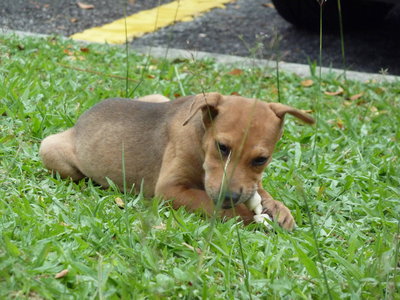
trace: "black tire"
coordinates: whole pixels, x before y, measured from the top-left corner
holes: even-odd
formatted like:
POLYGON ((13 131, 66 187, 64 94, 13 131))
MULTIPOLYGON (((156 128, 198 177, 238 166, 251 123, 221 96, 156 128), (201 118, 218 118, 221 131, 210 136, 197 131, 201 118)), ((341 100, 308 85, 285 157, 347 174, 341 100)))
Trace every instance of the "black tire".
MULTIPOLYGON (((369 28, 381 25, 387 15, 394 5, 388 3, 354 0, 341 0, 341 5, 343 25, 345 29, 356 28, 369 28)), ((289 22, 298 27, 318 31, 320 26, 320 5, 318 2, 323 0, 272 0, 272 1, 280 15, 289 22)), ((339 31, 339 21, 338 4, 337 0, 328 0, 322 4, 323 11, 322 16, 323 28, 332 31, 339 31)))

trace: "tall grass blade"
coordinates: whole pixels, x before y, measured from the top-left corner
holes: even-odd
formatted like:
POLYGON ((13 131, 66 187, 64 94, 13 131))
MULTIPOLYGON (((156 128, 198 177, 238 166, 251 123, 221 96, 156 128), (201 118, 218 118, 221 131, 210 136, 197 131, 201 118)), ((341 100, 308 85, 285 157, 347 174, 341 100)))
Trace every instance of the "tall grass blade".
POLYGON ((342 15, 341 0, 337 0, 338 9, 339 21, 340 32, 341 46, 342 61, 343 69, 343 73, 345 81, 347 79, 346 72, 346 60, 345 53, 344 40, 343 21, 342 15))
MULTIPOLYGON (((323 26, 323 5, 325 2, 325 0, 318 0, 320 7, 319 32, 319 69, 318 88, 316 100, 315 111, 315 116, 316 122, 315 127, 313 148, 312 157, 315 158, 315 167, 318 171, 318 153, 316 150, 318 138, 319 130, 319 115, 320 105, 322 93, 322 64, 323 26)), ((330 300, 333 300, 332 296, 326 273, 324 264, 323 263, 322 256, 318 242, 316 232, 307 198, 303 189, 299 182, 297 185, 303 197, 305 205, 307 215, 309 219, 311 229, 317 252, 319 263, 320 261, 325 286, 330 300)))
POLYGON ((400 251, 400 216, 399 214, 397 221, 398 226, 397 227, 397 232, 396 232, 394 237, 395 247, 395 254, 393 260, 393 282, 391 287, 390 285, 390 281, 388 277, 387 284, 385 294, 385 299, 395 299, 395 295, 397 291, 397 277, 398 271, 400 267, 399 257, 400 251))
POLYGON ((127 12, 128 0, 125 1, 124 10, 124 17, 125 37, 125 45, 126 65, 126 72, 125 91, 125 97, 128 98, 129 96, 129 52, 128 29, 127 31, 127 12))
MULTIPOLYGON (((318 260, 320 263, 322 273, 325 286, 326 286, 327 293, 330 300, 332 300, 333 299, 327 277, 324 263, 323 263, 321 251, 318 241, 316 230, 313 220, 309 204, 307 199, 307 195, 305 195, 305 192, 301 184, 299 179, 297 179, 296 189, 303 198, 308 219, 309 219, 310 226, 317 253, 318 260)), ((307 266, 307 270, 311 271, 311 275, 315 275, 315 270, 307 266)))
POLYGON ((248 270, 247 264, 245 260, 242 242, 241 241, 240 234, 238 226, 235 226, 236 228, 237 237, 239 246, 240 254, 242 262, 245 275, 244 281, 245 279, 245 285, 248 292, 249 298, 251 300, 252 300, 252 296, 250 282, 249 280, 250 274, 248 270))
MULTIPOLYGON (((135 93, 136 91, 139 87, 144 81, 144 77, 146 72, 147 72, 151 59, 151 51, 152 47, 151 45, 146 56, 146 61, 145 66, 142 71, 141 74, 140 79, 138 83, 132 90, 128 97, 132 97, 135 93)), ((157 28, 158 21, 159 15, 159 8, 161 4, 161 0, 159 0, 158 3, 157 7, 157 11, 156 18, 154 26, 154 32, 157 28)))
POLYGON ((276 33, 274 41, 274 47, 276 51, 276 78, 277 86, 278 102, 281 103, 281 96, 280 79, 280 75, 279 70, 280 72, 279 65, 280 56, 279 47, 279 43, 278 34, 276 33))

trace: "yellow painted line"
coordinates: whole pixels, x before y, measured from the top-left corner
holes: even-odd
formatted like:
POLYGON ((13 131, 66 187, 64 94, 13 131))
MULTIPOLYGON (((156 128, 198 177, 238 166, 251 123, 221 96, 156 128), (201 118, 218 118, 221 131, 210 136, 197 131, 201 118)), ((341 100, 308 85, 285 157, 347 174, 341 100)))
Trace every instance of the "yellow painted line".
POLYGON ((190 21, 196 16, 217 7, 223 8, 225 4, 236 0, 181 0, 171 2, 167 4, 161 5, 152 9, 141 11, 125 18, 120 19, 108 24, 99 27, 95 27, 73 35, 70 37, 76 40, 81 40, 101 43, 105 42, 113 44, 123 44, 126 40, 126 35, 125 31, 127 30, 127 37, 129 41, 135 38, 173 24, 178 21, 190 21))

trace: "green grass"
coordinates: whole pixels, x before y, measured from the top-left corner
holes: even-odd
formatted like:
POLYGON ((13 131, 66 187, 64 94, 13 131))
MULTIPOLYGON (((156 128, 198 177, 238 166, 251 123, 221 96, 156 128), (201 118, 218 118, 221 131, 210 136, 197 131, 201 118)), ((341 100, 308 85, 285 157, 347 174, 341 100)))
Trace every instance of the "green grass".
MULTIPOLYGON (((251 299, 327 299, 329 295, 334 299, 400 299, 399 251, 400 179, 399 157, 400 83, 365 83, 346 81, 330 76, 322 78, 321 91, 336 91, 342 86, 344 93, 334 96, 319 93, 319 83, 305 88, 301 83, 304 78, 280 72, 280 96, 283 103, 306 109, 313 109, 318 119, 318 127, 305 126, 290 117, 287 118, 284 137, 278 145, 273 161, 265 173, 264 186, 275 198, 283 201, 292 211, 298 225, 296 232, 288 233, 278 229, 266 234, 259 225, 244 226, 232 220, 224 223, 219 221, 212 227, 209 221, 183 210, 174 211, 158 201, 120 193, 114 189, 103 190, 86 180, 77 184, 52 177, 43 167, 37 154, 41 138, 70 127, 85 110, 104 98, 126 96, 125 84, 126 66, 125 52, 122 48, 94 45, 84 46, 55 38, 44 39, 4 37, 0 38, 0 234, 0 298, 67 299, 187 298, 251 299), (122 210, 114 203, 117 196, 124 200, 126 207, 122 210), (66 268, 69 274, 57 280, 55 275, 66 268), (364 94, 356 100, 348 100, 359 92, 364 94), (246 273, 249 279, 250 291, 246 287, 246 273), (212 229, 212 241, 207 242, 212 229), (243 248, 239 247, 238 233, 243 248), (241 256, 242 251, 247 271, 241 256)), ((170 62, 133 54, 129 56, 130 97, 158 92, 171 97, 209 91, 217 91, 227 94, 234 93, 277 102, 278 96, 275 70, 261 69, 244 69, 236 75, 229 74, 233 67, 222 67, 210 61, 180 61, 170 62)))

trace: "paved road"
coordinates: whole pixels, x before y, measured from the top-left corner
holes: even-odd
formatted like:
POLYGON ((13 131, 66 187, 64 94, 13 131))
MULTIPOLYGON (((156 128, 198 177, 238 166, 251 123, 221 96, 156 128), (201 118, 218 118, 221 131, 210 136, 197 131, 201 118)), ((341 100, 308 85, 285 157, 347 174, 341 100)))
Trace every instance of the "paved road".
MULTIPOLYGON (((145 45, 162 46, 244 56, 252 55, 258 58, 275 58, 277 54, 283 61, 302 63, 318 60, 319 46, 319 35, 296 29, 281 18, 268 0, 238 0, 223 9, 216 9, 195 19, 191 22, 179 23, 133 41, 132 45, 145 45), (276 36, 280 42, 276 44, 276 36)), ((95 8, 87 10, 78 7, 75 0, 2 0, 0 11, 0 27, 4 28, 50 34, 54 33, 67 36, 91 27, 108 23, 123 16, 125 11, 129 15, 170 1, 152 0, 120 0, 86 0, 81 2, 93 4, 95 8)), ((392 18, 379 28, 367 31, 346 32, 345 39, 347 69, 376 73, 383 71, 393 75, 400 75, 400 18, 392 18)), ((343 67, 339 36, 324 33, 323 44, 323 65, 339 68, 343 67)))

